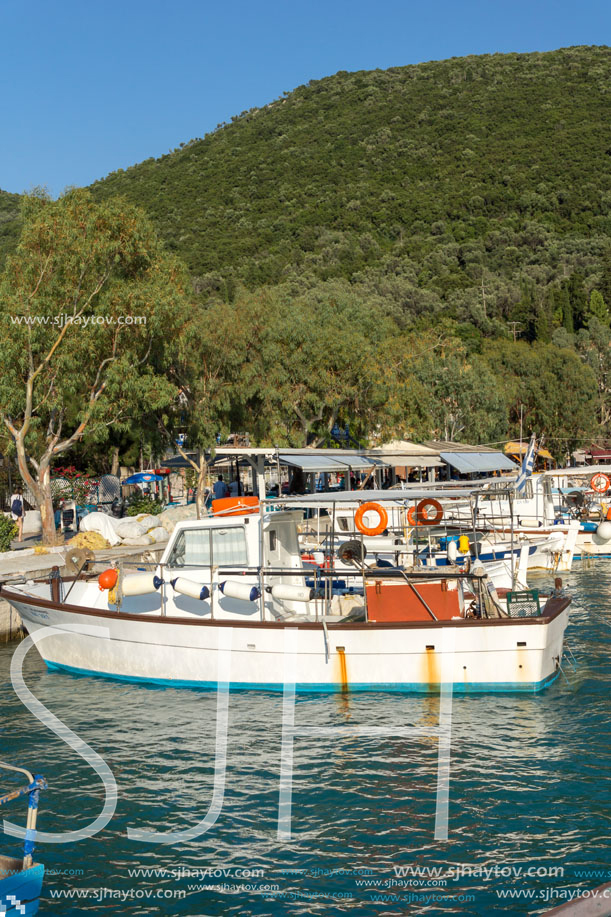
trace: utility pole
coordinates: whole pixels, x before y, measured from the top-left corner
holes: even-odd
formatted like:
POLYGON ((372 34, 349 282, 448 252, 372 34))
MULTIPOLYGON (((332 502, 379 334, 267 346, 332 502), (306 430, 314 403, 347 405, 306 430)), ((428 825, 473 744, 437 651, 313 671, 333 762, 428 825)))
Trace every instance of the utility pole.
POLYGON ((487 314, 486 299, 484 283, 484 269, 482 264, 481 281, 481 289, 484 315, 487 319, 487 314))
POLYGON ((516 327, 522 325, 522 323, 518 321, 511 321, 507 324, 512 327, 513 337, 515 343, 516 341, 518 332, 516 327))

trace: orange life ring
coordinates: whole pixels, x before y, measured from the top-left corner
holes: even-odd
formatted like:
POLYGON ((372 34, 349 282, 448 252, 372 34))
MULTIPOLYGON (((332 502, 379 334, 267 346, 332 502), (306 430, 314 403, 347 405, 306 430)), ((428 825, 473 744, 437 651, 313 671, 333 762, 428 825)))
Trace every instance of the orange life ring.
POLYGON ((410 507, 407 515, 408 521, 411 526, 424 525, 435 525, 439 524, 443 517, 443 510, 441 504, 436 500, 432 498, 426 498, 419 502, 416 507, 410 507), (429 506, 435 510, 435 515, 430 517, 428 511, 429 506))
POLYGON ((592 478, 590 482, 590 486, 596 493, 605 493, 611 486, 611 480, 607 474, 603 473, 597 473, 592 478))
POLYGON ((360 505, 355 514, 355 524, 358 531, 365 535, 372 536, 378 535, 385 531, 388 525, 388 515, 386 509, 378 503, 372 502, 367 502, 360 505), (379 521, 378 525, 374 527, 366 526, 363 520, 365 513, 370 511, 375 511, 379 516, 379 521))

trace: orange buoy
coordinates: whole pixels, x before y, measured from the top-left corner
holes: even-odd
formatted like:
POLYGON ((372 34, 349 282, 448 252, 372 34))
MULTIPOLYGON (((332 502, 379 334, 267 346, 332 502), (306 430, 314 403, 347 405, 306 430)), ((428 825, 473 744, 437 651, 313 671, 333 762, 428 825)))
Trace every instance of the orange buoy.
POLYGON ((230 516, 256 513, 259 509, 259 501, 257 497, 251 496, 240 496, 236 497, 229 497, 216 499, 212 501, 212 511, 215 515, 220 514, 224 516, 230 516))
POLYGON ((98 578, 98 582, 100 591, 103 591, 107 589, 112 589, 116 586, 118 578, 117 570, 113 568, 109 568, 101 573, 98 578))
POLYGON ((605 493, 611 486, 611 480, 607 474, 603 473, 597 473, 592 478, 590 482, 590 486, 596 493, 605 493))
POLYGON ((355 524, 358 531, 365 535, 372 536, 378 535, 386 530, 388 523, 388 515, 386 509, 378 503, 372 502, 367 502, 360 505, 355 514, 355 524), (378 525, 374 527, 368 526, 363 521, 366 513, 371 511, 377 513, 379 517, 379 521, 378 525))
POLYGON ((607 520, 611 521, 611 507, 609 507, 608 511, 607 509, 606 518, 607 520))
POLYGON ((418 503, 416 507, 410 507, 407 515, 408 521, 411 526, 424 525, 437 525, 443 517, 443 510, 441 504, 436 500, 432 498, 426 498, 418 503), (436 510, 434 516, 430 516, 429 508, 436 510))

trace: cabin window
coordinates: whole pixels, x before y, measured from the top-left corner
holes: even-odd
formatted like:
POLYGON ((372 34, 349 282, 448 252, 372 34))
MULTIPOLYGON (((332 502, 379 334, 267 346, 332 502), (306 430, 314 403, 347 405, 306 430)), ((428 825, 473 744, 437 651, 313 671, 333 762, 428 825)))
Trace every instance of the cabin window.
POLYGON ((242 526, 212 528, 194 528, 186 529, 180 532, 167 562, 169 566, 209 566, 210 564, 226 566, 243 566, 248 564, 248 560, 245 530, 242 526), (209 555, 212 546, 212 557, 209 555))
POLYGON ((337 521, 338 521, 338 526, 339 530, 344 531, 348 531, 348 519, 344 517, 339 517, 337 521))
POLYGON ((270 553, 276 551, 277 543, 277 535, 276 530, 269 530, 269 549, 270 553))

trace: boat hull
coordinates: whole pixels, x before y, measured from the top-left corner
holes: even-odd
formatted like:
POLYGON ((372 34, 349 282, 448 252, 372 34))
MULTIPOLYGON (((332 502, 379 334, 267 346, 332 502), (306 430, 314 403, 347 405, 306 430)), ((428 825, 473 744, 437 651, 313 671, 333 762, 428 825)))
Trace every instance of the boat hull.
POLYGON ((8 857, 0 856, 0 914, 12 917, 28 917, 37 913, 39 909, 39 899, 41 894, 44 875, 44 865, 34 863, 30 868, 22 869, 21 861, 8 857))
POLYGON ((541 617, 483 620, 453 619, 449 621, 320 624, 316 623, 240 622, 123 614, 56 604, 42 599, 26 600, 2 589, 2 594, 17 610, 48 667, 82 674, 176 686, 217 688, 221 657, 225 658, 232 688, 284 689, 286 672, 299 691, 383 690, 410 691, 434 691, 452 682, 455 691, 538 691, 558 675, 570 600, 560 597, 541 617))

